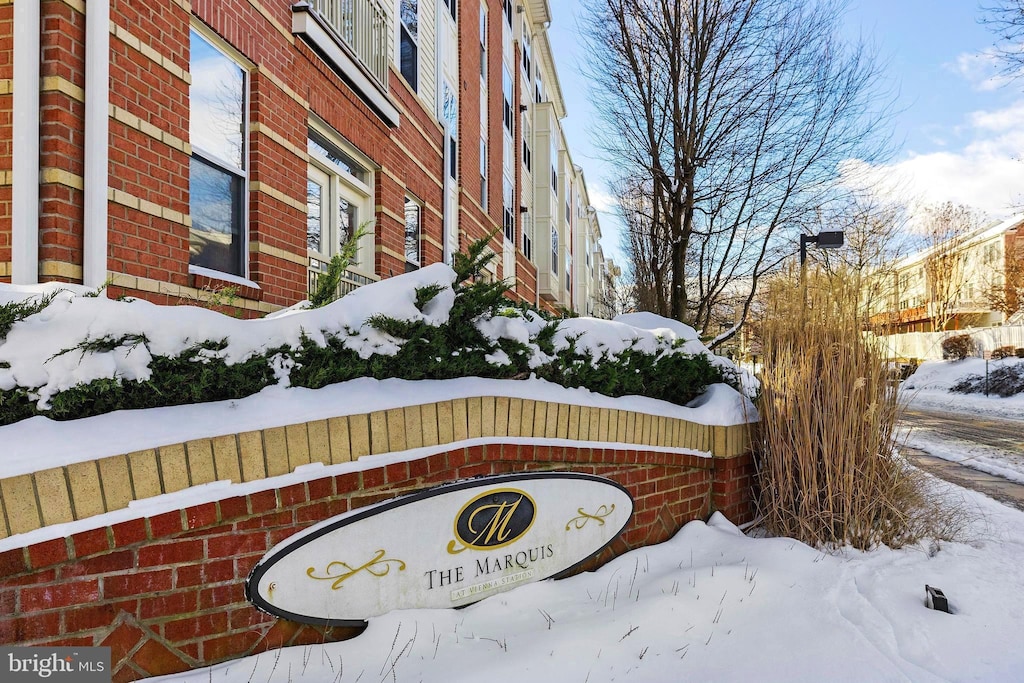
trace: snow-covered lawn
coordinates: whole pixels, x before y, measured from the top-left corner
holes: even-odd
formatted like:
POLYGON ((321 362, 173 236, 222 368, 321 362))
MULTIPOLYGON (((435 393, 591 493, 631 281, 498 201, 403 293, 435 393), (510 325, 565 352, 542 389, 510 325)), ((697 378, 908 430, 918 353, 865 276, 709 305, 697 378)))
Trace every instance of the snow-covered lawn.
POLYGON ((365 633, 347 642, 272 651, 194 672, 154 680, 196 683, 298 681, 322 682, 387 681, 403 682, 644 681, 663 683, 682 681, 1017 681, 1024 670, 1024 591, 1024 514, 950 485, 945 495, 962 502, 972 519, 963 542, 829 555, 787 538, 747 538, 722 516, 686 525, 671 541, 625 554, 596 572, 523 587, 459 610, 412 610, 395 612, 373 619, 365 633), (956 611, 951 616, 924 607, 925 583, 942 588, 956 611))
MULTIPOLYGON (((963 415, 965 420, 989 417, 1022 420, 1020 440, 1024 441, 1024 394, 1006 397, 973 393, 967 394, 951 392, 949 388, 969 375, 985 376, 985 360, 976 358, 969 358, 959 361, 927 361, 901 387, 901 401, 910 408, 929 409, 963 415)), ((957 439, 923 426, 915 426, 905 434, 907 445, 925 451, 934 456, 955 462, 1020 483, 1024 483, 1024 456, 985 445, 957 439)), ((1022 359, 1008 358, 989 362, 989 372, 998 368, 1024 363, 1022 359)))
MULTIPOLYGON (((968 375, 984 376, 986 361, 978 358, 969 358, 959 361, 926 361, 901 386, 901 401, 914 407, 983 416, 1024 419, 1024 393, 1004 398, 993 395, 987 397, 982 394, 966 394, 950 392, 949 388, 968 375)), ((989 371, 1002 367, 1024 363, 1024 359, 1014 358, 988 361, 989 371)))

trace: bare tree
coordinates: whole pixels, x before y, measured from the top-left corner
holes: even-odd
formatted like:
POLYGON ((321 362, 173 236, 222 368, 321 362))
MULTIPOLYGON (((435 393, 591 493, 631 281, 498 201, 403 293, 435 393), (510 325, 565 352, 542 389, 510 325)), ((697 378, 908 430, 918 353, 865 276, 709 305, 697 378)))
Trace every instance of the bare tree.
POLYGON ((616 265, 609 258, 602 267, 600 289, 597 294, 598 308, 600 312, 597 316, 611 319, 620 314, 635 310, 635 287, 625 281, 621 268, 616 265))
POLYGON ((1024 236, 1009 238, 1006 243, 1006 252, 1001 264, 992 269, 985 287, 981 296, 992 309, 1000 312, 1007 318, 1015 314, 1024 307, 1024 236))
POLYGON ((997 35, 996 55, 1000 58, 1004 75, 1018 77, 1024 75, 1024 0, 996 0, 995 4, 982 7, 985 14, 981 20, 997 35))
POLYGON ((627 276, 632 283, 635 304, 639 310, 648 311, 665 316, 669 315, 668 284, 670 280, 670 265, 671 259, 670 242, 664 222, 653 220, 654 203, 651 192, 651 183, 630 179, 620 182, 616 188, 619 212, 626 229, 622 236, 622 248, 630 257, 627 276))
POLYGON ((906 230, 908 219, 905 202, 889 193, 879 193, 868 187, 863 187, 822 208, 818 232, 826 230, 841 230, 844 234, 844 248, 836 250, 818 250, 810 253, 810 259, 819 260, 829 278, 841 278, 844 285, 854 287, 860 294, 859 303, 865 326, 883 334, 893 321, 890 314, 897 310, 896 263, 910 251, 910 242, 906 230))
POLYGON ((878 161, 887 141, 876 135, 887 118, 888 100, 879 89, 879 66, 864 44, 849 45, 836 36, 843 3, 831 0, 593 0, 589 22, 592 44, 590 69, 597 86, 597 105, 605 123, 603 145, 627 178, 619 198, 634 196, 640 219, 629 225, 629 245, 641 304, 705 330, 712 322, 723 298, 736 298, 737 282, 745 283, 735 324, 713 341, 715 345, 735 334, 746 317, 760 278, 794 250, 795 234, 811 221, 817 208, 837 196, 840 162, 850 159, 878 161))
POLYGON ((980 228, 983 216, 973 208, 948 202, 940 205, 927 207, 924 212, 923 223, 926 252, 924 258, 924 268, 928 291, 929 316, 936 331, 943 331, 956 317, 967 284, 966 267, 968 255, 966 244, 970 236, 980 228))

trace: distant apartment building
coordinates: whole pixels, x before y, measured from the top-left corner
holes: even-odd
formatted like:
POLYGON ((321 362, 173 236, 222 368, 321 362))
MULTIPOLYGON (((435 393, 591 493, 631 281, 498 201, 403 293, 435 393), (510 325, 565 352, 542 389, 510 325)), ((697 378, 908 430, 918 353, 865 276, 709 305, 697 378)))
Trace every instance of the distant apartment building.
POLYGON ((873 327, 882 333, 930 332, 1002 325, 1024 304, 1019 295, 1024 289, 1024 215, 1018 215, 945 243, 933 245, 879 271, 870 281, 869 302, 873 327))
POLYGON ((20 0, 0 5, 0 281, 26 283, 56 280, 98 286, 111 281, 110 291, 167 303, 203 298, 209 291, 232 287, 247 315, 259 315, 304 299, 344 243, 362 226, 367 230, 342 285, 347 289, 436 262, 447 262, 470 242, 494 231, 492 277, 508 279, 516 297, 544 307, 595 314, 601 274, 600 227, 588 199, 582 170, 572 163, 561 126, 566 110, 546 29, 552 19, 548 0, 314 0, 297 2, 188 0, 20 0))

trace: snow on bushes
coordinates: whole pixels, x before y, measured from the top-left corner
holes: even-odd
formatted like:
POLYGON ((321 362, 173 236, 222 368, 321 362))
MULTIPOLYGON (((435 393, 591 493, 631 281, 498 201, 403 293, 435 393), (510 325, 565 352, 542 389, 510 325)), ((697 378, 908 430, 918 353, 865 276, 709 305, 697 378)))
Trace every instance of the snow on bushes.
POLYGON ((583 387, 611 396, 634 394, 685 404, 718 382, 749 386, 735 365, 710 353, 695 337, 679 337, 669 321, 652 331, 624 323, 586 318, 551 320, 506 298, 501 283, 460 284, 462 275, 446 265, 438 264, 365 286, 326 306, 306 311, 299 306, 259 320, 240 320, 206 309, 190 306, 161 306, 139 300, 111 300, 77 286, 50 284, 31 287, 0 286, 0 374, 0 425, 38 415, 67 420, 119 410, 242 398, 274 384, 315 388, 360 377, 416 379, 447 379, 457 377, 523 378, 531 374, 568 387, 583 387))

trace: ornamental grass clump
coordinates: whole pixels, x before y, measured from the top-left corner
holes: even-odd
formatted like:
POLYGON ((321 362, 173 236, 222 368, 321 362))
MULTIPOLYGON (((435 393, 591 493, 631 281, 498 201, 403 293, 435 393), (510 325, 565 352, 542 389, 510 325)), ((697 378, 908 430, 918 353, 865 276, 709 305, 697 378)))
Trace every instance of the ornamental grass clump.
POLYGON ((886 360, 880 348, 863 336, 857 289, 840 276, 813 275, 805 291, 791 280, 774 284, 768 293, 765 317, 760 326, 765 361, 758 407, 762 450, 759 465, 760 510, 769 531, 822 547, 851 546, 863 550, 882 544, 896 548, 926 538, 950 539, 958 529, 958 512, 944 509, 930 491, 925 476, 899 457, 896 425, 899 411, 895 388, 889 380, 886 360))

